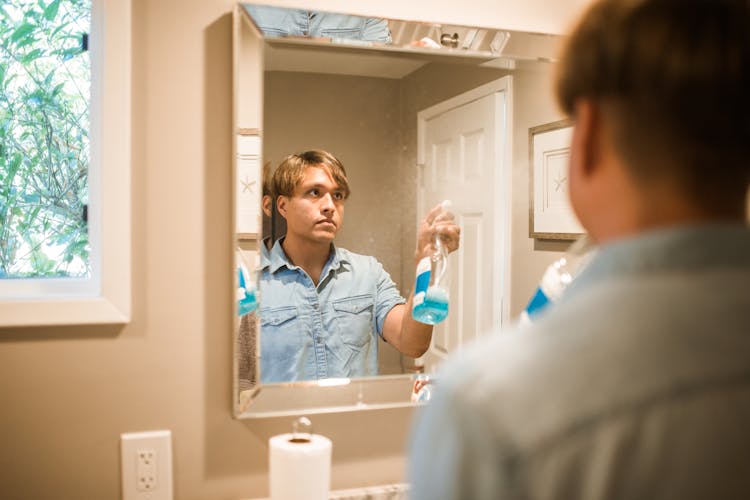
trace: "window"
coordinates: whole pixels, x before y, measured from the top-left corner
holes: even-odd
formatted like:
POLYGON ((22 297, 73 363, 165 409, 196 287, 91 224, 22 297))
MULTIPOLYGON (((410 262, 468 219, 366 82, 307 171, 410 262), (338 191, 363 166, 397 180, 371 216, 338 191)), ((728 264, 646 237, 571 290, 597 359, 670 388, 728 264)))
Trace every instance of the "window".
POLYGON ((0 326, 128 322, 130 311, 130 2, 126 0, 5 0, 0 8, 0 225, 0 326), (118 61, 107 66, 104 61, 118 61))
POLYGON ((90 68, 88 50, 91 6, 88 0, 66 1, 54 0, 47 4, 31 0, 13 0, 0 8, 0 104, 0 271, 0 279, 59 278, 89 278, 91 274, 87 218, 89 151, 90 68))

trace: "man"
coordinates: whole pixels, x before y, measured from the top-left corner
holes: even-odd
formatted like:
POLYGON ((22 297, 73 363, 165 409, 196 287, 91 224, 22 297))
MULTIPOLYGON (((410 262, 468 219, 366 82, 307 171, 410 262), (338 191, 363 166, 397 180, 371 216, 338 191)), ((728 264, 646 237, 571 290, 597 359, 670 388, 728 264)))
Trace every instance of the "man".
POLYGON ((602 0, 590 7, 569 39, 559 65, 556 90, 563 110, 575 120, 569 169, 571 205, 591 237, 600 245, 596 255, 560 299, 528 327, 491 337, 449 363, 433 392, 433 399, 415 422, 411 446, 410 473, 413 499, 636 499, 749 498, 750 481, 750 233, 746 221, 746 197, 750 175, 750 4, 743 0, 602 0))
MULTIPOLYGON (((377 375, 377 359, 378 335, 402 353, 414 357, 422 355, 430 345, 432 326, 414 321, 411 316, 411 296, 407 302, 399 293, 395 284, 375 258, 356 254, 334 245, 334 240, 343 223, 345 203, 350 193, 345 169, 336 157, 326 151, 314 150, 288 156, 273 173, 273 188, 277 210, 287 223, 286 235, 275 243, 262 267, 261 286, 261 379, 263 383, 338 377, 355 377, 377 375)), ((438 206, 429 213, 419 229, 415 262, 434 253, 433 234, 439 234, 450 252, 458 248, 459 230, 451 214, 441 212, 438 206)))

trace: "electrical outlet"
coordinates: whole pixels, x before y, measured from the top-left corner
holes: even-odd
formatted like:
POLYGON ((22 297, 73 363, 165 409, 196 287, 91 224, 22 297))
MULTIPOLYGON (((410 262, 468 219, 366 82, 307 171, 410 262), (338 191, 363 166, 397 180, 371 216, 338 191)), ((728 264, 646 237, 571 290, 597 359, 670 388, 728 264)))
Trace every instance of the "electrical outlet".
POLYGON ((121 434, 121 448, 122 496, 123 500, 173 500, 171 437, 170 430, 121 434))
POLYGON ((157 476, 158 470, 157 465, 157 452, 153 449, 141 449, 137 451, 136 460, 136 486, 139 491, 152 491, 156 489, 157 485, 157 476))

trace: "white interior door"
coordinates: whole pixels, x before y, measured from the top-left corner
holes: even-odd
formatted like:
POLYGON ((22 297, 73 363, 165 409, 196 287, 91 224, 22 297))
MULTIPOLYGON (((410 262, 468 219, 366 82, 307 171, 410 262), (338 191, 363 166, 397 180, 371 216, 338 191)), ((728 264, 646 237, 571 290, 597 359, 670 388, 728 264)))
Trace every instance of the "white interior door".
POLYGON ((450 255, 450 306, 448 318, 435 327, 431 348, 418 362, 424 364, 426 372, 431 373, 440 361, 471 340, 499 328, 507 314, 508 243, 510 224, 510 118, 510 77, 505 77, 432 107, 419 113, 418 135, 419 139, 418 214, 421 220, 429 209, 445 199, 453 201, 452 209, 461 228, 460 250, 450 255))

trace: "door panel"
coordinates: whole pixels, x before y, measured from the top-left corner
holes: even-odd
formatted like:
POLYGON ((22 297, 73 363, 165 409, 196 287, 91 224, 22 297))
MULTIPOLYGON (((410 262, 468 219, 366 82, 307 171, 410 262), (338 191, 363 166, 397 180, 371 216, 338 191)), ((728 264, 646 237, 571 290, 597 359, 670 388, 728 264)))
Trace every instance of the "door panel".
POLYGON ((499 196, 500 164, 504 155, 504 132, 505 93, 494 91, 478 98, 474 95, 437 113, 426 110, 421 113, 431 115, 420 121, 421 155, 424 160, 418 186, 419 212, 421 217, 444 199, 451 199, 452 209, 461 228, 460 249, 449 256, 450 276, 450 311, 447 319, 434 328, 432 345, 428 353, 420 359, 427 372, 432 372, 441 360, 460 349, 462 345, 501 325, 492 323, 502 316, 494 313, 500 306, 493 281, 500 274, 497 268, 504 260, 500 258, 494 247, 499 218, 495 196, 499 196))

